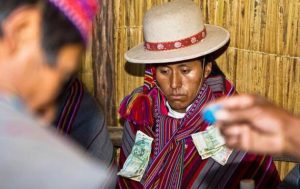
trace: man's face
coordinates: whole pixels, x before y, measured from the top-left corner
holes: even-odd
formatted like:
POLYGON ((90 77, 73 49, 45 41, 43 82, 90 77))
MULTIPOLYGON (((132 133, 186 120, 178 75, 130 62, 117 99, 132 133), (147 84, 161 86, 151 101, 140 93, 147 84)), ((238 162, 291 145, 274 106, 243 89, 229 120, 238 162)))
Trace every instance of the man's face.
POLYGON ((37 7, 30 7, 21 9, 7 19, 7 22, 4 22, 3 27, 4 34, 0 44, 5 50, 0 53, 3 58, 0 73, 6 74, 7 78, 6 81, 10 84, 11 92, 13 92, 20 96, 31 110, 37 112, 41 111, 53 103, 61 89, 76 69, 82 52, 82 46, 74 44, 67 45, 61 48, 58 52, 56 62, 49 65, 42 46, 41 35, 41 10, 37 7))
POLYGON ((165 96, 168 102, 172 108, 176 111, 181 112, 185 112, 187 107, 192 104, 197 95, 199 89, 202 83, 203 78, 204 74, 202 66, 203 65, 200 60, 191 60, 185 61, 179 63, 175 63, 158 65, 156 69, 156 77, 158 85, 165 96))
POLYGON ((29 99, 31 107, 34 111, 45 111, 48 107, 50 105, 54 102, 58 95, 61 89, 71 77, 73 75, 77 68, 82 50, 81 45, 69 45, 60 49, 55 64, 51 65, 46 62, 41 61, 46 59, 43 58, 36 64, 32 66, 36 66, 37 72, 31 74, 35 74, 31 76, 32 82, 31 84, 33 88, 28 94, 33 96, 29 99))

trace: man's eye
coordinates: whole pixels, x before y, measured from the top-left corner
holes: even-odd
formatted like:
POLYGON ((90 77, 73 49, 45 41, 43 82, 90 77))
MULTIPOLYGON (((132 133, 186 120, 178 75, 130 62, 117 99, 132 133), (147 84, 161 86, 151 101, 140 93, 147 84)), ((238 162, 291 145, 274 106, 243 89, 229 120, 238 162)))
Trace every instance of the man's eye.
POLYGON ((182 72, 183 74, 187 74, 191 71, 188 69, 183 69, 182 72))
POLYGON ((162 69, 161 68, 160 73, 165 74, 169 73, 168 72, 168 70, 166 69, 162 69))

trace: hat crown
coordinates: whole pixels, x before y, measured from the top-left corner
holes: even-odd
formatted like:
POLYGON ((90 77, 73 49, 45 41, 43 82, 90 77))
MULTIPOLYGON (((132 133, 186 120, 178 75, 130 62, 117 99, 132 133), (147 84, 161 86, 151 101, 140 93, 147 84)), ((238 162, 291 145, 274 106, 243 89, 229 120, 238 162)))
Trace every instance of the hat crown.
POLYGON ((181 40, 192 36, 204 30, 204 24, 201 10, 195 3, 190 0, 176 0, 169 3, 164 4, 153 8, 147 12, 144 18, 144 37, 145 41, 154 43, 161 42, 165 42, 181 40))
POLYGON ((228 31, 222 27, 206 24, 204 24, 202 14, 200 7, 191 0, 174 0, 174 1, 153 7, 145 14, 143 26, 144 42, 132 48, 125 53, 125 59, 132 63, 154 64, 163 63, 169 63, 192 59, 210 54, 223 46, 228 42, 230 36, 228 31))

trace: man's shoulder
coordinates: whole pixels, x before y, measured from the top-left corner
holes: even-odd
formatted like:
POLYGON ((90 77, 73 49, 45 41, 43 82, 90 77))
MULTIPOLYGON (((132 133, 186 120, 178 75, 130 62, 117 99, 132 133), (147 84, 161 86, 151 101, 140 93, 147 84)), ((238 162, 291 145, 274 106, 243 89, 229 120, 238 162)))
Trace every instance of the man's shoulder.
POLYGON ((1 186, 8 188, 37 188, 41 185, 50 186, 47 188, 84 188, 83 186, 90 188, 94 188, 105 180, 105 176, 104 167, 93 161, 88 157, 71 142, 59 136, 53 131, 51 127, 46 127, 39 121, 27 112, 17 108, 11 103, 1 101, 0 104, 0 147, 1 151, 0 162, 0 176, 1 186), (87 175, 83 179, 82 175, 87 175), (13 182, 17 178, 18 182, 13 182), (51 183, 48 182, 50 178, 51 183))
POLYGON ((0 97, 0 123, 1 125, 12 124, 17 124, 26 125, 39 124, 32 114, 27 111, 26 107, 17 100, 9 98, 11 97, 5 98, 5 99, 0 97))

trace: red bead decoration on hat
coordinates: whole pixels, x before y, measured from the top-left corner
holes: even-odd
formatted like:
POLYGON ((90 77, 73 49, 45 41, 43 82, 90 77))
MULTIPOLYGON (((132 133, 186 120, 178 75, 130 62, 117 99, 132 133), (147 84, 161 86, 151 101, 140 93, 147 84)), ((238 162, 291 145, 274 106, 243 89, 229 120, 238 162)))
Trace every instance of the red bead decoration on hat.
POLYGON ((68 19, 73 23, 80 32, 84 40, 87 42, 92 28, 92 23, 93 19, 96 14, 98 9, 98 5, 97 0, 48 0, 54 5, 65 14, 68 19))
POLYGON ((206 36, 206 29, 204 28, 203 30, 196 34, 190 37, 180 40, 169 42, 154 42, 156 43, 148 42, 146 41, 144 44, 146 50, 153 51, 161 51, 177 49, 187 47, 195 44, 203 40, 206 36))

